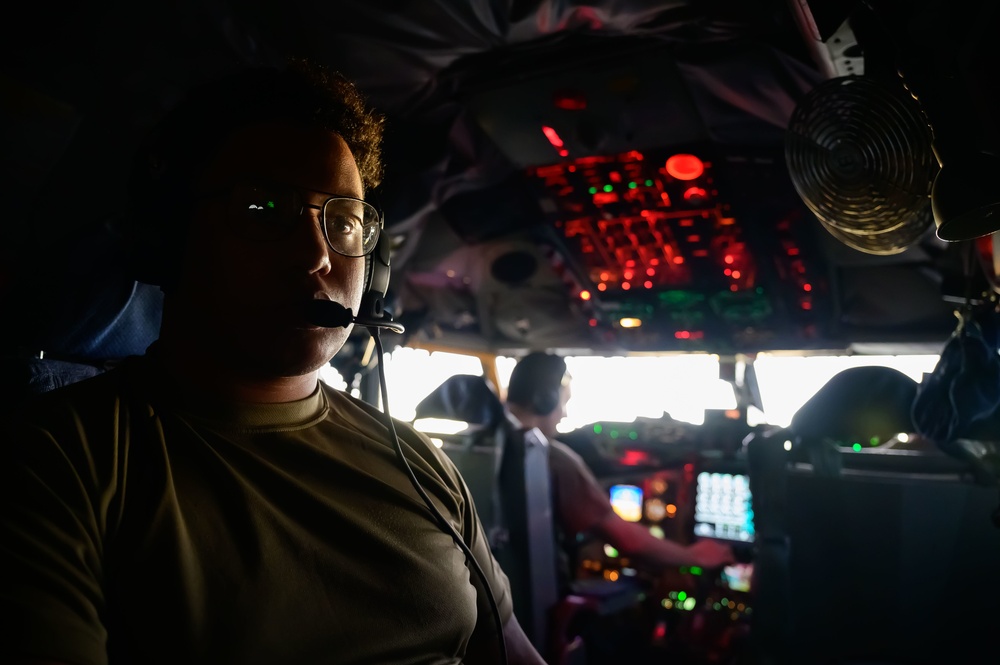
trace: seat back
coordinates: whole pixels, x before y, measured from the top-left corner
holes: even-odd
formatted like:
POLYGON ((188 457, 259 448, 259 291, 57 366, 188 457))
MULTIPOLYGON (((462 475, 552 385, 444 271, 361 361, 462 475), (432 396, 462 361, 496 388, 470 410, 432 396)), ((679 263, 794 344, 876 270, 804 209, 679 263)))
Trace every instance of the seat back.
POLYGON ((509 578, 515 614, 529 638, 539 651, 545 652, 549 645, 549 616, 558 601, 556 566, 557 560, 552 511, 547 442, 538 430, 522 428, 505 410, 496 393, 482 376, 458 375, 450 378, 417 405, 416 418, 438 418, 462 421, 472 425, 466 432, 442 438, 444 451, 454 463, 467 484, 497 560, 509 578))
POLYGON ((839 473, 819 473, 809 464, 792 464, 793 456, 784 449, 785 434, 750 439, 748 449, 758 545, 755 575, 754 638, 762 662, 793 663, 811 662, 950 663, 981 663, 979 654, 995 654, 992 632, 1000 616, 995 604, 1000 594, 1000 532, 990 519, 997 503, 997 488, 978 485, 957 460, 935 453, 869 450, 859 453, 840 450, 839 473))

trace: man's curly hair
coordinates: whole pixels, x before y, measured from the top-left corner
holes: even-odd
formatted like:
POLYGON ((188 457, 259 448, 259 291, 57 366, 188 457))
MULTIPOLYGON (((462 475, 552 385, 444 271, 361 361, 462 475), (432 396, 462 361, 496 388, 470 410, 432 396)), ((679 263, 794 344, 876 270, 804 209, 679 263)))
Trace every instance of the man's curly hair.
POLYGON ((341 136, 347 144, 355 158, 366 190, 376 187, 381 182, 383 166, 381 160, 381 144, 383 135, 384 117, 369 109, 355 85, 338 72, 302 59, 294 59, 289 62, 288 74, 303 81, 317 94, 319 103, 314 110, 316 123, 341 136))
POLYGON ((122 229, 132 248, 134 273, 138 280, 166 287, 176 276, 195 201, 197 185, 207 165, 230 136, 244 126, 268 122, 284 122, 292 125, 321 127, 342 137, 353 155, 366 192, 380 184, 383 171, 381 149, 385 117, 368 107, 357 87, 340 73, 304 59, 290 59, 283 69, 257 67, 244 69, 193 88, 173 110, 158 124, 136 152, 129 177, 127 197, 128 208, 122 229))

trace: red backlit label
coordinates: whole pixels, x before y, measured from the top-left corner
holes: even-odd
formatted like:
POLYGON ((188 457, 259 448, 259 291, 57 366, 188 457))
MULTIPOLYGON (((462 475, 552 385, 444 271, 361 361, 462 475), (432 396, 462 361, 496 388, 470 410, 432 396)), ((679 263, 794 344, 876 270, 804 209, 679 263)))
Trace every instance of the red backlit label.
POLYGON ((687 181, 696 179, 704 173, 705 168, 704 164, 698 157, 688 154, 678 154, 671 157, 666 161, 665 168, 668 174, 679 180, 687 181))

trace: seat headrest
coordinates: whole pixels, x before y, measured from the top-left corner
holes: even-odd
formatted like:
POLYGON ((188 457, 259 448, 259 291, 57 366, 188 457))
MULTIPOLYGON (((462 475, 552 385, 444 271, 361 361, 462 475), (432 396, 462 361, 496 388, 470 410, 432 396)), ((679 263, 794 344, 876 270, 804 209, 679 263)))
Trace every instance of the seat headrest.
POLYGON ((416 407, 416 419, 425 418, 436 418, 463 421, 473 425, 493 426, 503 418, 504 408, 492 384, 482 376, 462 374, 450 377, 422 400, 416 407))
POLYGON ((796 435, 812 438, 830 438, 845 441, 852 438, 878 436, 885 440, 900 432, 912 433, 914 428, 911 416, 911 409, 917 394, 917 382, 898 370, 883 366, 866 366, 846 369, 835 375, 795 413, 790 428, 796 435))

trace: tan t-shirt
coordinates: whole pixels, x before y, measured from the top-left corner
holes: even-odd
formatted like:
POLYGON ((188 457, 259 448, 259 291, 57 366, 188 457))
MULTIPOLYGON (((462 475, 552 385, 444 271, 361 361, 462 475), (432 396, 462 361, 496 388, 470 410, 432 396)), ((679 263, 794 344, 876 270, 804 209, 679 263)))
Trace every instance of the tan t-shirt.
MULTIPOLYGON (((149 358, 138 358, 109 373, 42 396, 14 423, 3 423, 0 522, 0 643, 4 652, 89 665, 128 663, 459 663, 471 642, 496 639, 489 605, 461 550, 439 527, 399 465, 378 411, 324 385, 308 399, 286 404, 254 405, 213 402, 173 388, 149 358)), ((395 423, 404 451, 421 485, 467 543, 486 572, 505 622, 512 612, 507 581, 491 555, 466 487, 448 459, 405 423, 395 423)))

